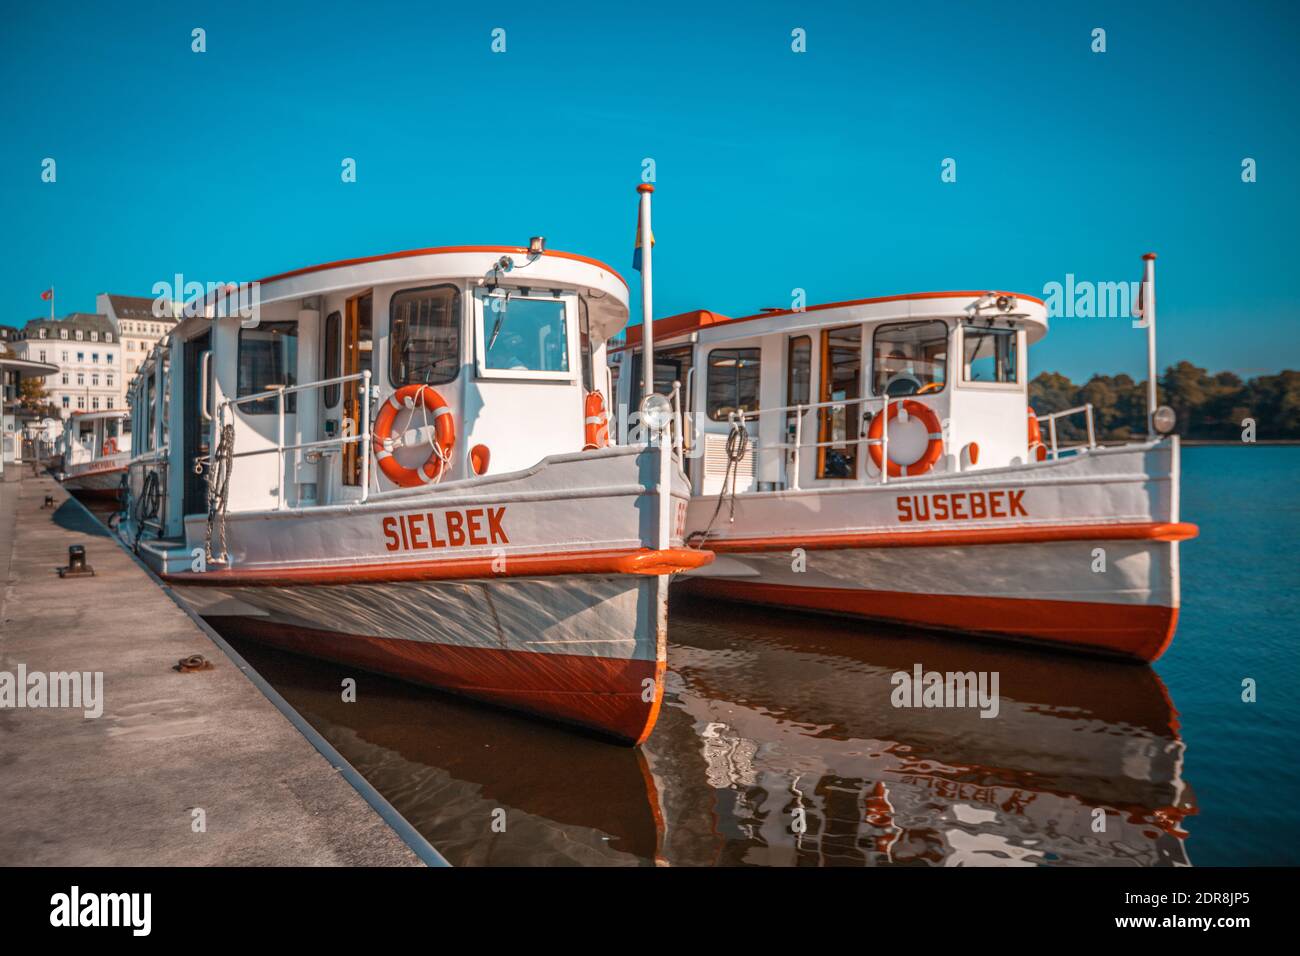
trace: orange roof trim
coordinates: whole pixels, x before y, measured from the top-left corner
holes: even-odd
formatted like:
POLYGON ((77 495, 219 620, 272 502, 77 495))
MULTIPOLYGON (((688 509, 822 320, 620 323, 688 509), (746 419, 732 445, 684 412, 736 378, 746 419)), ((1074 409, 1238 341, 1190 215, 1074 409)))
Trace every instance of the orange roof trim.
MULTIPOLYGON (((301 268, 272 275, 261 279, 261 284, 332 269, 383 261, 438 254, 477 253, 528 254, 528 247, 496 245, 466 245, 458 246, 432 247, 400 251, 386 254, 340 260, 301 268)), ((553 250, 544 250, 543 255, 586 263, 607 271, 617 278, 627 288, 631 289, 626 280, 614 269, 607 264, 595 259, 577 254, 553 250)))
MULTIPOLYGON (((747 316, 732 318, 715 312, 700 309, 655 320, 654 329, 656 340, 690 333, 715 325, 739 323, 777 316, 799 314, 799 310, 790 309, 770 310, 747 316)), ((986 294, 989 290, 973 291, 960 291, 924 292, 849 300, 808 306, 802 312, 811 312, 837 308, 893 302, 926 300, 959 297, 977 298, 986 294)), ((625 348, 639 345, 642 337, 641 325, 627 327, 625 348)), ((1043 305, 1045 301, 1035 296, 996 289, 996 295, 1009 295, 1043 305)))

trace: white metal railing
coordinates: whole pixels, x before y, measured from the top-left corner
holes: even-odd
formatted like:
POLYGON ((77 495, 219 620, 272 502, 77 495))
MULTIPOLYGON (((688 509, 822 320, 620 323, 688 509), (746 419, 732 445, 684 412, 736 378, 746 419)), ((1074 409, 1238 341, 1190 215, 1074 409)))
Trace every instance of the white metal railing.
MULTIPOLYGON (((751 413, 743 411, 729 414, 729 420, 743 426, 748 421, 758 421, 765 415, 778 416, 794 412, 795 433, 793 442, 770 443, 755 446, 754 452, 783 449, 791 453, 788 468, 788 485, 793 490, 799 490, 800 450, 804 448, 817 449, 857 444, 863 442, 867 436, 862 427, 862 415, 857 417, 857 436, 837 440, 802 442, 803 419, 807 412, 831 408, 846 408, 853 405, 879 405, 881 414, 887 413, 889 403, 898 402, 914 397, 865 396, 859 398, 832 400, 759 409, 751 413)), ((881 437, 882 462, 887 464, 879 470, 878 483, 888 483, 888 415, 886 414, 881 437)))
MULTIPOLYGON (((787 484, 793 491, 800 488, 800 451, 805 448, 814 449, 845 446, 863 442, 867 436, 862 427, 862 417, 858 419, 858 436, 838 440, 807 442, 802 441, 803 422, 806 412, 855 405, 879 405, 879 414, 886 414, 881 433, 882 467, 876 481, 881 484, 888 484, 889 405, 916 398, 910 395, 893 397, 875 396, 790 405, 729 414, 729 421, 740 425, 759 420, 765 415, 777 416, 794 412, 794 434, 792 442, 767 443, 755 446, 755 452, 784 449, 790 453, 787 484)), ((1093 405, 1087 404, 1038 417, 1040 424, 1046 422, 1050 437, 1049 454, 1054 461, 1063 453, 1096 447, 1093 405), (1084 413, 1088 437, 1085 443, 1061 447, 1057 442, 1056 419, 1084 413)))
POLYGON ((1078 451, 1086 448, 1092 449, 1097 447, 1093 410, 1091 402, 1083 405, 1074 407, 1043 415, 1037 416, 1041 430, 1042 423, 1047 422, 1050 439, 1049 451, 1050 457, 1054 460, 1058 459, 1063 452, 1078 451), (1057 419, 1080 413, 1084 414, 1087 434, 1087 442, 1063 447, 1058 447, 1056 424, 1057 419))
MULTIPOLYGON (((273 388, 277 404, 277 438, 275 446, 230 454, 232 459, 274 453, 278 455, 279 467, 276 510, 283 509, 285 502, 285 486, 288 469, 287 452, 342 447, 354 443, 361 443, 361 501, 365 502, 369 496, 371 434, 370 430, 371 372, 367 370, 361 372, 294 386, 273 388), (285 444, 285 396, 289 394, 341 384, 353 381, 362 381, 362 402, 360 430, 354 425, 353 434, 342 434, 337 437, 309 442, 285 444)), ((271 396, 267 394, 253 394, 223 401, 218 416, 218 432, 224 426, 226 410, 234 406, 267 401, 271 396)))

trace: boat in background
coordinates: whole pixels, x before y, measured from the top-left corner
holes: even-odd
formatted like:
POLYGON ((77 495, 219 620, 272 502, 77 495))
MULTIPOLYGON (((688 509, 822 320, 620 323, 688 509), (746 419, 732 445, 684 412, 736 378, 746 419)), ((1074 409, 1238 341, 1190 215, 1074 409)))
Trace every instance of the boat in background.
POLYGON ((131 414, 125 410, 106 411, 74 412, 64 424, 64 430, 57 451, 62 457, 60 479, 68 490, 82 497, 116 499, 122 484, 131 456, 131 414))
POLYGON ((668 575, 708 564, 712 553, 683 546, 688 492, 668 401, 660 400, 647 442, 614 445, 603 426, 605 345, 628 321, 628 285, 612 268, 585 256, 548 250, 540 237, 526 247, 468 246, 421 249, 307 267, 262 279, 255 315, 239 314, 233 289, 221 289, 197 303, 131 385, 138 440, 120 533, 183 600, 224 631, 587 728, 629 744, 649 735, 662 702, 668 575))
MULTIPOLYGON (((1155 406, 1154 255, 1148 255, 1141 308, 1148 327, 1150 438, 1108 448, 1097 444, 1090 404, 1038 417, 1028 403, 1028 347, 1047 333, 1048 313, 1041 299, 1005 292, 940 292, 887 296, 732 318, 701 310, 658 320, 652 328, 655 389, 680 392, 692 496, 686 522, 689 539, 719 555, 715 563, 682 576, 681 587, 723 598, 963 632, 1029 640, 1054 647, 1153 662, 1167 648, 1175 632, 1179 606, 1179 545, 1198 531, 1179 517, 1179 439, 1172 435, 1173 411, 1155 406), (1062 440, 1078 416, 1077 440, 1062 440)), ((610 352, 620 409, 635 407, 636 385, 643 377, 640 329, 631 328, 624 346, 610 352)), ((622 415, 617 428, 627 430, 632 416, 622 415)))

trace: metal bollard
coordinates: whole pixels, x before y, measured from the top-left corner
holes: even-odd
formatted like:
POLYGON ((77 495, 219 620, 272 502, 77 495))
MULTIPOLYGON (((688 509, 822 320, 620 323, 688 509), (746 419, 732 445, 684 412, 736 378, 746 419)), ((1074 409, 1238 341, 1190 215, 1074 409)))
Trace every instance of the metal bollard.
POLYGON ((85 547, 81 545, 70 545, 69 549, 68 564, 65 568, 59 568, 58 572, 61 578, 88 576, 94 576, 95 572, 86 562, 85 547))

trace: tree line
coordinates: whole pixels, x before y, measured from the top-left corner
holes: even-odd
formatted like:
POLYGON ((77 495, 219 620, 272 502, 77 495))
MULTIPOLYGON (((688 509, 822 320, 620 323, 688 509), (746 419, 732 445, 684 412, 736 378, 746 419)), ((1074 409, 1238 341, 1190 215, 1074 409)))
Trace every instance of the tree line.
MULTIPOLYGON (((1300 371, 1286 370, 1245 380, 1227 370, 1213 374, 1184 360, 1167 368, 1157 383, 1159 402, 1170 406, 1178 416, 1174 432, 1188 439, 1241 441, 1247 418, 1254 421, 1256 439, 1300 439, 1300 371)), ((1146 381, 1136 381, 1128 375, 1095 375, 1081 387, 1057 372, 1042 372, 1029 383, 1030 405, 1041 415, 1091 402, 1098 441, 1120 441, 1146 436, 1146 381)), ((1082 414, 1058 420, 1058 441, 1071 444, 1087 437, 1082 414)))

